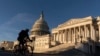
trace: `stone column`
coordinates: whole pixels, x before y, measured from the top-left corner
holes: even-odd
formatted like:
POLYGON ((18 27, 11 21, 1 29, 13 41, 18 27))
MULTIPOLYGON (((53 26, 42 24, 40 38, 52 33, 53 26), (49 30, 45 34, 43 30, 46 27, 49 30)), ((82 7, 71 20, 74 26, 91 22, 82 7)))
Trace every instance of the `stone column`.
POLYGON ((63 41, 64 38, 63 33, 63 29, 61 32, 61 41, 63 44, 64 39, 63 41))
POLYGON ((99 31, 99 43, 100 41, 100 25, 98 25, 99 29, 98 27, 99 31))
POLYGON ((76 31, 74 27, 74 38, 73 36, 74 41, 72 42, 76 43, 76 31))
POLYGON ((67 41, 68 35, 67 30, 65 30, 65 43, 67 43, 67 41))
POLYGON ((85 30, 83 25, 81 31, 82 39, 82 43, 85 39, 85 30))
POLYGON ((75 32, 76 32, 75 37, 75 41, 77 44, 78 40, 78 28, 76 26, 75 32))
POLYGON ((61 32, 61 43, 63 43, 63 37, 64 39, 63 33, 63 29, 61 32))
POLYGON ((80 25, 79 27, 78 38, 78 42, 80 42, 80 35, 81 31, 80 30, 80 25))
POLYGON ((70 29, 70 43, 72 43, 72 29, 70 29))
POLYGON ((87 38, 91 37, 91 25, 90 25, 88 26, 87 27, 87 38))
POLYGON ((68 29, 68 43, 70 43, 70 29, 68 29))
POLYGON ((66 43, 66 30, 64 30, 63 34, 64 40, 63 38, 63 43, 66 43))
POLYGON ((61 44, 61 31, 59 31, 59 41, 61 44))
POLYGON ((87 38, 90 37, 89 34, 90 30, 89 29, 91 29, 90 24, 88 27, 88 25, 84 25, 85 29, 85 41, 88 41, 87 38), (90 27, 90 28, 89 28, 89 27, 90 27))
POLYGON ((74 43, 74 27, 72 30, 72 38, 71 36, 72 39, 72 43, 74 43))
POLYGON ((63 30, 63 43, 65 43, 65 38, 66 38, 65 34, 65 30, 63 30))
POLYGON ((57 41, 57 34, 56 32, 56 37, 55 41, 57 41))
POLYGON ((66 28, 66 41, 68 44, 68 30, 66 28))
POLYGON ((84 26, 82 29, 82 34, 83 40, 84 42, 85 37, 84 26))
POLYGON ((55 33, 53 33, 53 41, 55 41, 55 33))
POLYGON ((57 33, 55 33, 55 40, 56 42, 57 33))
POLYGON ((59 41, 59 33, 57 33, 57 36, 56 41, 59 41))
POLYGON ((72 40, 71 36, 72 38, 71 33, 71 28, 70 31, 68 32, 70 32, 69 34, 70 44, 72 40))
POLYGON ((69 28, 67 31, 67 41, 69 44, 69 28))
POLYGON ((81 41, 83 41, 83 37, 84 33, 83 31, 83 27, 81 27, 81 41))
POLYGON ((86 42, 86 25, 84 25, 84 39, 86 42))
POLYGON ((97 40, 94 38, 96 38, 95 35, 95 29, 93 25, 91 23, 90 27, 91 25, 91 39, 95 41, 97 40))
POLYGON ((60 37, 59 38, 61 44, 63 40, 62 31, 62 29, 59 33, 60 33, 60 37))

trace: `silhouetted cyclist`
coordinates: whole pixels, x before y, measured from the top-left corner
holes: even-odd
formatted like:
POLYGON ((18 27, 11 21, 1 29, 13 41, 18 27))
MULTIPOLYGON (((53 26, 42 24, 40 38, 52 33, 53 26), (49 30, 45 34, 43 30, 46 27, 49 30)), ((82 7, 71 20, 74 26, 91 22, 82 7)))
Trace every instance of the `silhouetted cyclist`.
MULTIPOLYGON (((29 35, 28 36, 29 29, 24 29, 26 30, 22 30, 19 32, 17 40, 18 40, 19 44, 14 47, 15 49, 14 50, 15 54, 20 54, 18 55, 22 54, 26 55, 25 54, 27 55, 29 52, 28 47, 33 48, 31 46, 27 45, 28 44, 26 43, 31 41, 32 42, 32 40, 30 40, 29 35)), ((32 50, 33 52, 33 49, 32 50)), ((32 54, 33 54, 33 53, 32 52, 32 54)))
POLYGON ((29 38, 28 31, 29 33, 29 29, 25 29, 27 30, 21 30, 21 32, 19 32, 19 35, 17 39, 19 41, 19 45, 23 47, 24 47, 24 44, 26 44, 27 40, 30 41, 31 41, 29 38))

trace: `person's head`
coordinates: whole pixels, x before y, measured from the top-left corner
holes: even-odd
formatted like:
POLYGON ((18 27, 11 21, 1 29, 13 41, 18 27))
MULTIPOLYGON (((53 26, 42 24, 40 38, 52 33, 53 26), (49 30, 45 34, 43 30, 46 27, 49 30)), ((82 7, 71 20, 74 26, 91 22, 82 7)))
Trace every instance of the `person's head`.
POLYGON ((25 29, 26 32, 29 32, 29 29, 25 29))

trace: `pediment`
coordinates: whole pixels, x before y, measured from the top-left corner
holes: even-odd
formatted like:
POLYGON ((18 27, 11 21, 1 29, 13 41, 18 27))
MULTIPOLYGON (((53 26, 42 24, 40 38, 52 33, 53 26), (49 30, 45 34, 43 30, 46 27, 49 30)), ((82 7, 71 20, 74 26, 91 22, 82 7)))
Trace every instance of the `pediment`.
POLYGON ((61 24, 57 27, 62 27, 68 25, 76 24, 77 23, 81 23, 85 21, 92 20, 92 17, 90 15, 89 17, 81 18, 77 18, 71 19, 62 24, 61 24))
POLYGON ((69 20, 64 23, 59 25, 58 27, 62 27, 62 26, 74 24, 78 22, 79 21, 81 20, 79 19, 71 19, 69 20))
POLYGON ((75 23, 79 21, 78 19, 71 19, 67 21, 63 24, 65 24, 69 25, 75 23))

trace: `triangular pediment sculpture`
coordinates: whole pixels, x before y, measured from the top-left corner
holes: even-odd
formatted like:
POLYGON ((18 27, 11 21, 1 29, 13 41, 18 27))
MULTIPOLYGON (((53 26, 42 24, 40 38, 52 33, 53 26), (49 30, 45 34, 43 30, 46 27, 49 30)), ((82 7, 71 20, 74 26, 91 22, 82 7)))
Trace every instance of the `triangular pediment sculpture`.
POLYGON ((76 23, 81 19, 71 19, 69 20, 64 23, 59 25, 58 27, 61 27, 67 25, 71 25, 76 23))
POLYGON ((61 27, 71 25, 79 23, 85 21, 91 20, 94 19, 90 16, 83 18, 77 18, 71 19, 62 24, 58 25, 58 27, 61 27))

